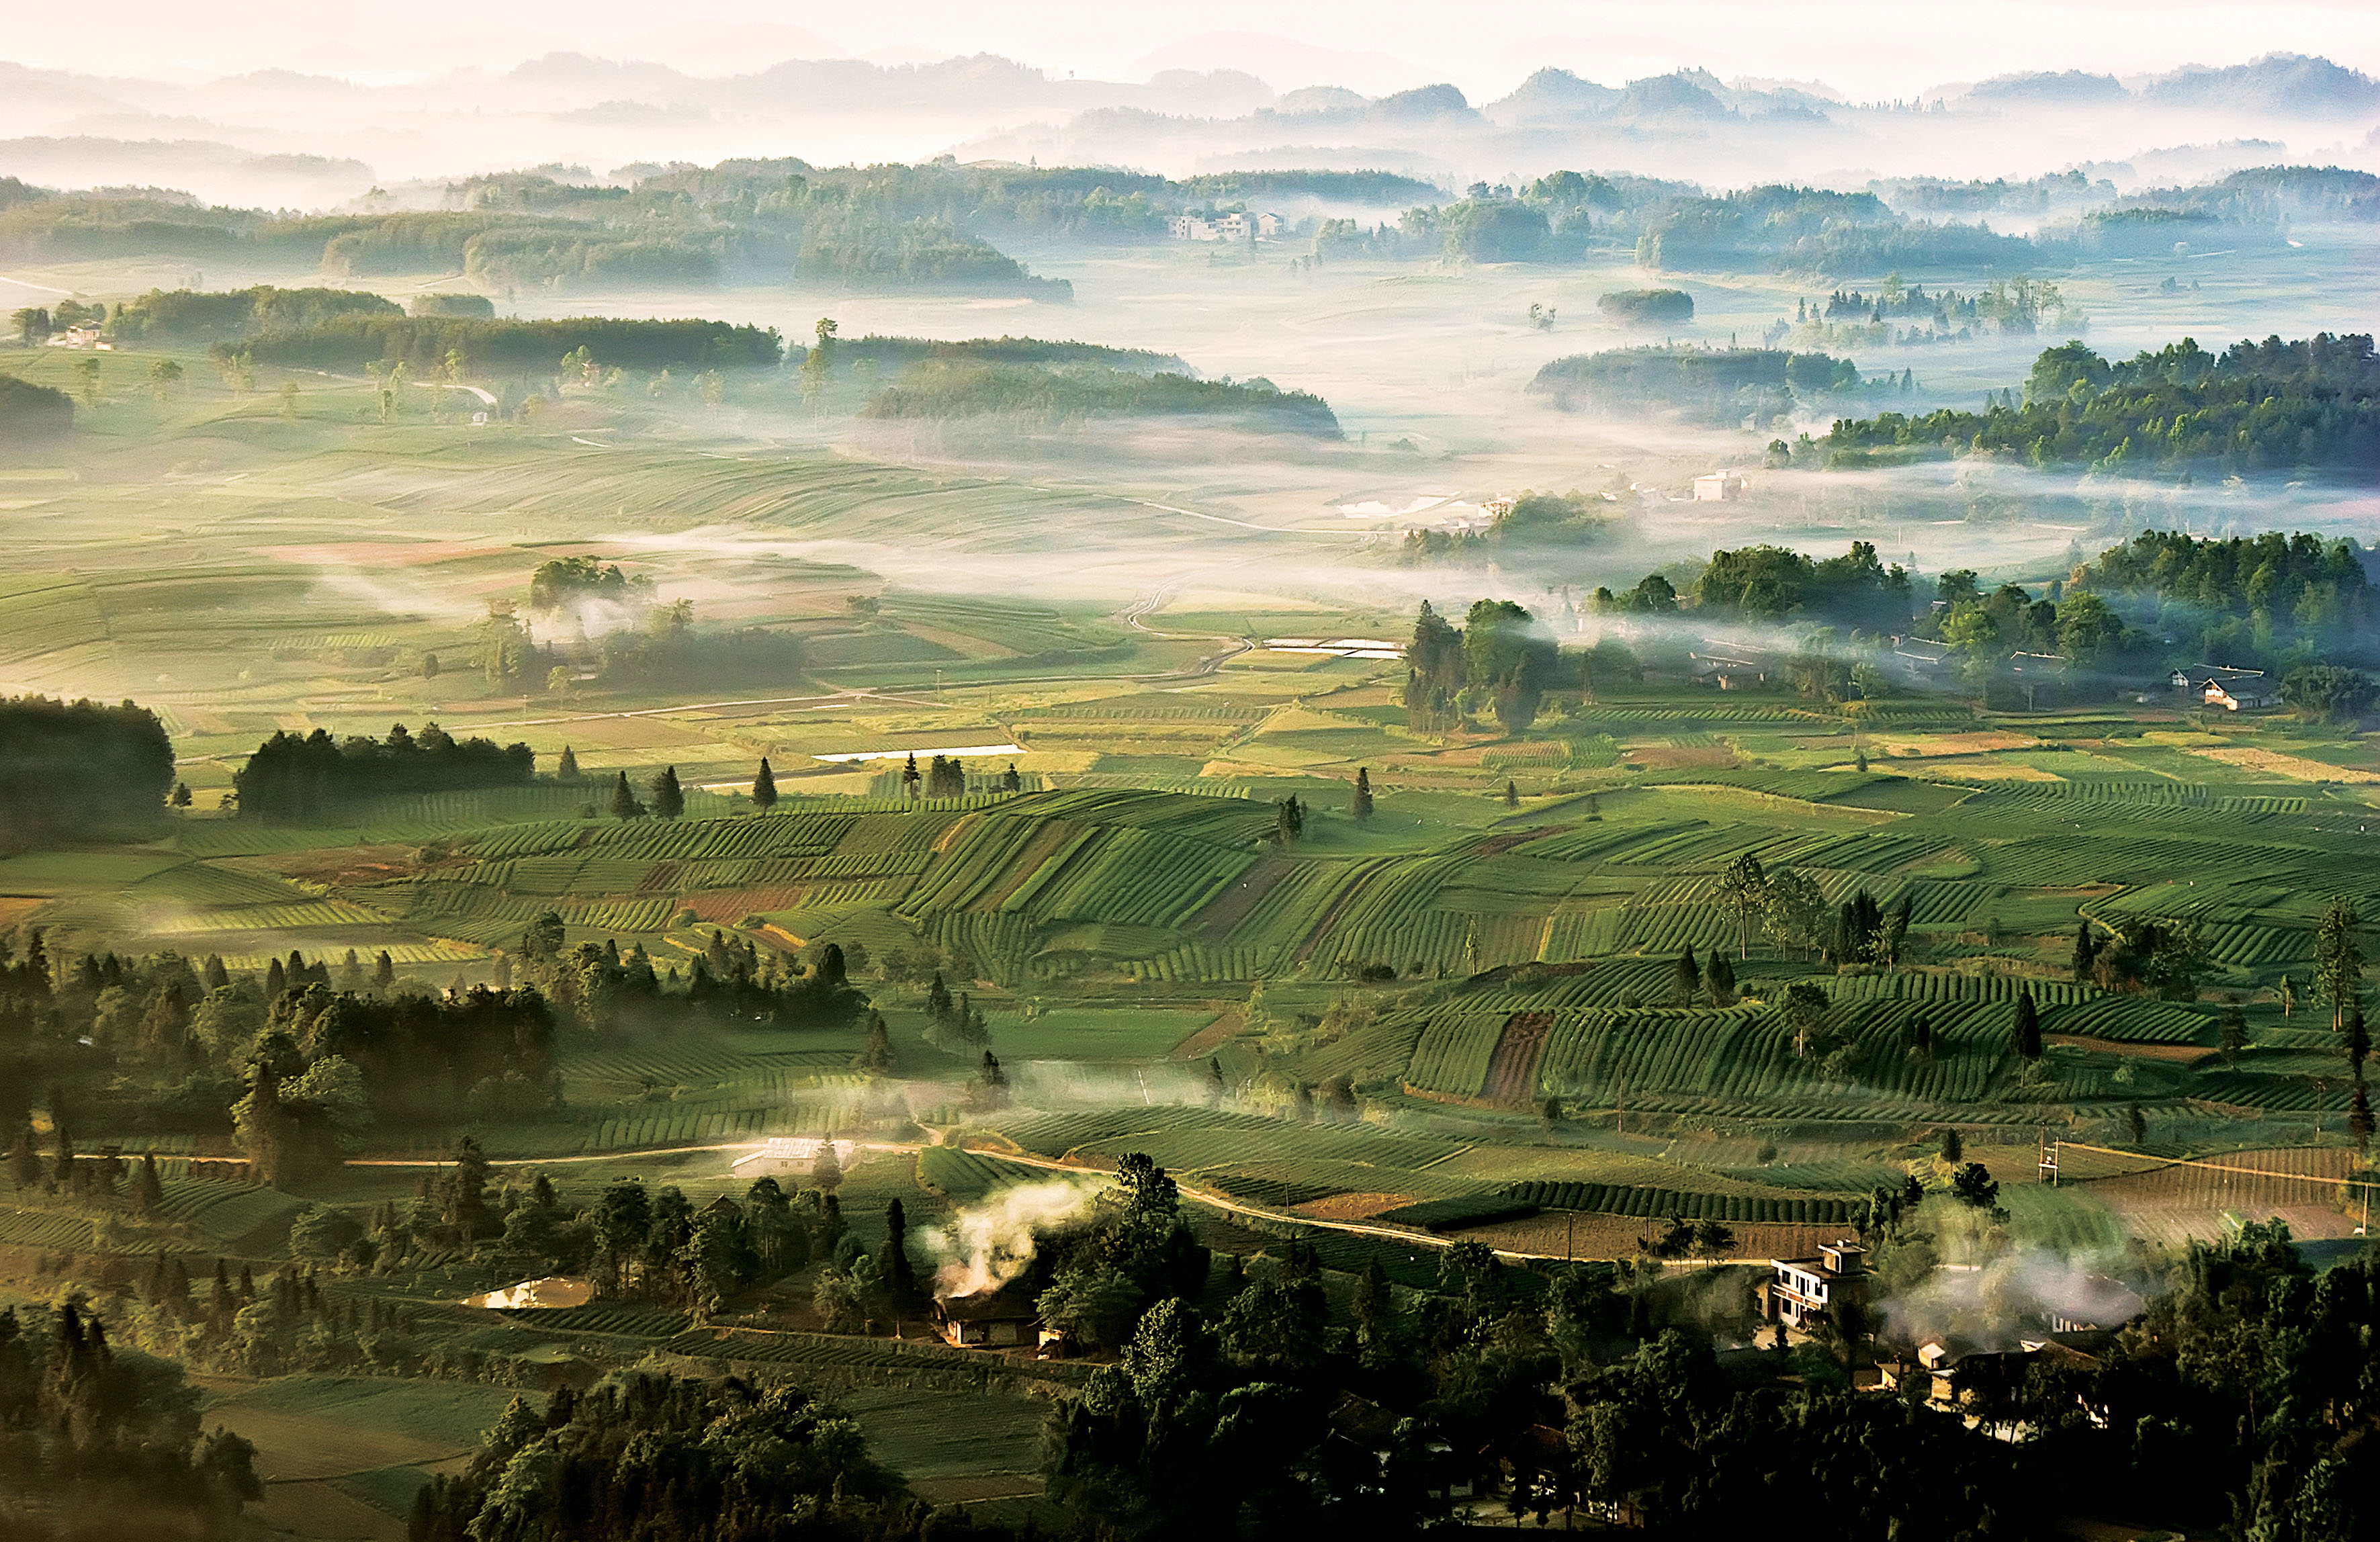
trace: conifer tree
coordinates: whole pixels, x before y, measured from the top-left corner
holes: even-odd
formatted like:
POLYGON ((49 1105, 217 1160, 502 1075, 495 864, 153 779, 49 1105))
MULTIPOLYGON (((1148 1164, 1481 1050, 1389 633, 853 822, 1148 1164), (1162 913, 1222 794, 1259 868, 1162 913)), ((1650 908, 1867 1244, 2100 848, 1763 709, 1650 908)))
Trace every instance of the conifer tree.
POLYGON ((1723 1007, 1733 1004, 1735 999, 1736 982, 1733 967, 1719 949, 1714 948, 1707 956, 1705 966, 1705 981, 1713 1007, 1723 1007))
POLYGON ((770 761, 765 757, 760 759, 751 792, 752 802, 761 812, 770 811, 778 800, 778 792, 770 761))
POLYGON ((1503 801, 1506 807, 1518 807, 1520 802, 1515 780, 1508 779, 1503 794, 1503 801))
POLYGON ((893 1055, 886 1022, 880 1014, 871 1010, 868 1014, 867 1046, 861 1057, 861 1068, 872 1075, 889 1075, 894 1067, 893 1055))
POLYGON ((625 821, 640 816, 646 811, 636 797, 624 770, 617 773, 608 810, 612 817, 625 821))
POLYGON ((1672 999, 1679 1005, 1691 1005, 1702 983, 1702 970, 1690 943, 1676 961, 1673 970, 1672 999))
POLYGON ((914 752, 907 756, 905 767, 901 774, 902 790, 905 797, 914 798, 917 795, 921 778, 914 752))
POLYGON ((375 990, 385 990, 394 986, 395 979, 395 972, 391 954, 384 949, 377 953, 372 977, 372 984, 375 990))
POLYGON ((2074 983, 2086 985, 2090 982, 2099 949, 2098 941, 2090 920, 2084 917, 2079 922, 2071 959, 2071 971, 2074 983))
POLYGON ((2044 1053, 2036 1004, 2029 991, 2018 995, 2012 1019, 2012 1043, 2016 1052, 2027 1062, 2037 1062, 2044 1053))
POLYGON ((227 970, 219 954, 211 953, 205 961, 201 976, 204 988, 210 991, 229 987, 230 981, 227 970))
POLYGON ((1002 790, 1005 793, 1014 794, 1021 791, 1021 777, 1013 760, 1003 774, 1002 781, 1002 790))
POLYGON ((666 767, 650 783, 651 810, 656 817, 665 820, 674 820, 684 814, 685 795, 674 765, 666 767))
POLYGON ((1359 767, 1356 776, 1352 807, 1354 817, 1359 821, 1366 821, 1372 817, 1374 810, 1374 796, 1368 779, 1367 769, 1359 767))
POLYGON ((557 762, 556 777, 559 782, 576 782, 579 777, 579 770, 573 747, 565 744, 557 762))
POLYGON ((33 1125, 29 1115, 22 1121, 17 1139, 10 1151, 8 1160, 9 1176, 12 1184, 20 1194, 39 1184, 42 1174, 33 1125))
POLYGON ((2235 1065, 2247 1044, 2247 1026, 2244 1014, 2237 1004, 2226 1007, 2218 1021, 2218 1051, 2227 1066, 2235 1065))
POLYGON ((905 1208, 900 1198, 894 1197, 888 1202, 885 1214, 887 1232, 882 1266, 880 1271, 887 1281, 896 1308, 916 1305, 919 1295, 914 1266, 906 1251, 906 1226, 905 1208))
POLYGON ((282 961, 276 957, 269 960, 265 978, 264 992, 268 1002, 277 1001, 287 988, 287 977, 282 961))
POLYGON ((154 1152, 146 1152, 133 1178, 128 1196, 136 1215, 144 1220, 154 1218, 163 1199, 162 1184, 154 1152))

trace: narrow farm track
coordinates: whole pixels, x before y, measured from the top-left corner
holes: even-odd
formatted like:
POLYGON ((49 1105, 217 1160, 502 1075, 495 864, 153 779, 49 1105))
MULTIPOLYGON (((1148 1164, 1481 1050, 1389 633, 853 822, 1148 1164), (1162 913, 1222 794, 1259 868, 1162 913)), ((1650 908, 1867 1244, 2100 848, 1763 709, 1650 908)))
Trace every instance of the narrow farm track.
MULTIPOLYGON (((1444 1249, 1459 1240, 1415 1231, 1358 1221, 1332 1220, 1247 1204, 1216 1192, 1176 1181, 1183 1197, 1210 1208, 1270 1222, 1444 1249)), ((698 1145, 661 1147, 570 1157, 491 1159, 491 1167, 543 1166, 601 1162, 710 1151, 761 1149, 765 1141, 745 1141, 698 1145)), ((1096 1175, 1102 1171, 1077 1163, 1020 1152, 976 1151, 977 1155, 1017 1165, 1061 1172, 1096 1175)), ((347 1160, 346 1166, 380 1168, 431 1168, 452 1166, 451 1161, 438 1159, 358 1158, 347 1160)), ((912 1155, 925 1148, 921 1143, 864 1143, 860 1148, 878 1152, 912 1155)), ((1513 1260, 1559 1260, 1561 1255, 1497 1249, 1498 1257, 1513 1260)))
MULTIPOLYGON (((632 1159, 714 1151, 763 1149, 766 1141, 748 1141, 660 1147, 570 1156, 490 1159, 491 1167, 540 1166, 627 1160, 632 1159)), ((455 1165, 450 1159, 350 1158, 345 1165, 352 1167, 398 1168, 436 1168, 455 1165)), ((923 1147, 917 1143, 854 1143, 862 1150, 913 1155, 923 1147)))
MULTIPOLYGON (((1406 1244, 1445 1248, 1461 1240, 1422 1232, 1360 1221, 1328 1220, 1247 1204, 1213 1191, 1195 1187, 1176 1177, 1177 1188, 1184 1198, 1217 1210, 1277 1223, 1406 1244)), ((1064 1160, 1019 1152, 974 1150, 973 1154, 1038 1169, 1077 1173, 1099 1172, 1064 1160)), ((1498 1257, 1514 1261, 1562 1261, 1561 1254, 1494 1249, 1498 1257)), ((1680 1259, 1681 1264, 1742 1262, 1746 1259, 1680 1259)))

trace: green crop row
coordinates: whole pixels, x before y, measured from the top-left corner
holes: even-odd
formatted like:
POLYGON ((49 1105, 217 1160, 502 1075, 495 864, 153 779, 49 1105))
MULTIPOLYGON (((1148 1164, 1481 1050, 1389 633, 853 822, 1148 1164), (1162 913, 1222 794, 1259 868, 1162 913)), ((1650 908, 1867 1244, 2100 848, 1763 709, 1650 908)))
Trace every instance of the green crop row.
POLYGON ((1508 1185, 1502 1192, 1507 1198, 1546 1208, 1659 1220, 1678 1217, 1741 1223, 1775 1223, 1817 1225, 1850 1225, 1856 1212, 1853 1201, 1822 1196, 1796 1198, 1724 1195, 1597 1183, 1531 1181, 1508 1185))
POLYGON ((1463 1196, 1407 1205, 1384 1212, 1374 1219, 1390 1223, 1424 1228, 1437 1232, 1530 1218, 1539 1212, 1539 1204, 1507 1194, 1463 1196))

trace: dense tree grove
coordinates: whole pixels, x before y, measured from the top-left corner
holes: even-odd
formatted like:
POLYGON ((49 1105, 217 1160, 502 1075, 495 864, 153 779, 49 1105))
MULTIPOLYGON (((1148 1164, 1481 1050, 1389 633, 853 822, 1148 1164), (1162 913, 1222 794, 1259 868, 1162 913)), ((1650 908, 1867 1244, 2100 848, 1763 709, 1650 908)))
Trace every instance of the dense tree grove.
POLYGON ((1564 357, 1542 366, 1526 389, 1565 409, 1581 407, 1635 413, 1669 408, 1710 421, 1739 422, 1751 416, 1763 424, 1805 402, 1860 391, 1863 380, 1853 361, 1819 353, 1794 353, 1776 349, 1655 346, 1564 357))
MULTIPOLYGON (((532 988, 503 992, 484 987, 444 996, 340 992, 315 984, 286 990, 269 1003, 246 1064, 247 1093, 232 1109, 233 1124, 249 1160, 268 1181, 280 1184, 337 1163, 344 1142, 370 1122, 444 1123, 460 1109, 495 1118, 530 1116, 553 1099, 550 1076, 554 1026, 552 1013, 541 993, 532 988)), ((231 1015, 238 1003, 211 994, 200 1009, 231 1015)))
POLYGON ((1405 708, 1417 726, 1451 727, 1479 712, 1490 710, 1507 734, 1523 734, 1535 722, 1546 691, 1552 684, 1558 655, 1555 640, 1524 609, 1512 601, 1483 600, 1474 602, 1461 630, 1449 625, 1425 601, 1406 651, 1408 678, 1402 692, 1405 708))
MULTIPOLYGON (((408 1542, 516 1542, 567 1538, 586 1542, 640 1537, 683 1542, 771 1542, 795 1535, 838 1542, 890 1542, 924 1536, 925 1508, 904 1501, 897 1481, 868 1457, 859 1427, 794 1387, 631 1375, 580 1395, 558 1392, 541 1414, 517 1400, 492 1429, 466 1473, 436 1478, 420 1492, 408 1522, 408 1542)), ((977 1530, 956 1515, 937 1520, 929 1535, 963 1542, 977 1530)))
POLYGON ((110 329, 118 339, 155 344, 211 342, 251 336, 259 333, 303 331, 343 317, 403 316, 403 307, 368 291, 315 287, 291 289, 261 285, 239 290, 220 292, 151 291, 116 310, 110 329))
POLYGON ((382 360, 400 361, 426 376, 459 358, 469 370, 551 371, 555 360, 584 347, 598 365, 634 370, 769 368, 779 363, 783 349, 775 330, 717 322, 587 317, 552 320, 494 320, 376 314, 334 316, 312 323, 211 345, 211 354, 226 363, 237 358, 285 368, 358 369, 382 360))
POLYGON ((2269 530, 2253 538, 2202 539, 2177 531, 2143 530, 2129 543, 2108 548, 2074 580, 2137 617, 2140 624, 2164 635, 2185 638, 2198 659, 2289 665, 2380 662, 2380 594, 2369 581, 2362 552, 2352 541, 2269 530))
POLYGON ((1059 423, 1105 416, 1191 417, 1240 419, 1248 428, 1339 438, 1336 417, 1323 399, 1301 391, 1281 391, 1263 382, 1203 381, 1170 371, 1148 374, 1089 364, 1035 368, 978 361, 929 358, 909 368, 896 382, 876 393, 864 410, 867 416, 890 419, 941 419, 999 413, 1059 423))
POLYGON ((32 1538, 49 1535, 45 1519, 54 1512, 71 1515, 82 1536, 227 1536, 240 1535, 240 1511, 264 1493, 252 1467, 253 1447, 234 1434, 200 1432, 200 1390, 186 1384, 181 1366, 112 1345, 102 1321, 71 1302, 23 1319, 15 1308, 0 1309, 0 1531, 32 1538), (30 1512, 22 1501, 37 1497, 43 1502, 30 1512))
POLYGON ((2380 478, 2380 367, 2370 334, 2320 334, 2298 342, 2242 340, 2216 356, 2189 340, 2111 364, 2078 342, 2044 351, 2033 370, 2022 405, 1998 405, 1983 413, 1944 408, 1914 418, 1889 412, 1870 419, 1839 419, 1823 443, 1830 465, 1861 466, 1956 453, 1999 455, 2039 466, 2086 464, 2110 471, 2247 473, 2315 469, 2338 472, 2362 482, 2380 478))
MULTIPOLYGON (((702 1020, 738 1029, 848 1026, 866 1009, 867 997, 847 981, 840 950, 829 943, 808 967, 719 934, 682 969, 657 970, 642 950, 587 943, 565 949, 558 914, 532 922, 507 965, 517 983, 428 991, 400 980, 384 953, 371 968, 353 954, 337 968, 294 953, 257 976, 163 952, 140 959, 106 953, 54 959, 39 931, 0 941, 0 1147, 37 1105, 61 1124, 89 1118, 116 1131, 237 1136, 244 1156, 268 1182, 297 1180, 333 1165, 375 1129, 539 1118, 559 1096, 551 1063, 558 1035, 666 1029, 702 1020)), ((101 1164, 71 1162, 38 1176, 54 1189, 106 1177, 101 1164)))
POLYGON ((1908 625, 1912 608, 1912 580, 1900 565, 1882 565, 1872 542, 1856 540, 1842 556, 1815 561, 1791 549, 1765 545, 1714 552, 1693 589, 1702 609, 1755 623, 1803 619, 1879 635, 1897 632, 1908 625))
POLYGON ((382 741, 354 735, 340 741, 319 728, 305 735, 279 731, 257 748, 233 778, 237 811, 246 817, 298 822, 333 814, 360 800, 383 795, 528 784, 534 775, 534 754, 525 743, 501 747, 485 738, 455 739, 431 722, 417 737, 399 722, 382 741))
POLYGON ((729 1024, 786 1027, 837 1026, 855 1022, 868 999, 849 982, 841 947, 826 943, 809 966, 761 950, 748 939, 712 930, 706 949, 686 963, 684 973, 658 970, 640 944, 623 953, 614 939, 564 947, 562 917, 547 911, 524 932, 518 953, 523 970, 535 980, 565 1019, 590 1031, 658 1026, 696 1015, 729 1024))
POLYGON ((1922 268, 2021 268, 2034 256, 2033 242, 1974 225, 1912 221, 1896 213, 1874 194, 1767 184, 1714 198, 1677 199, 1648 223, 1637 244, 1637 261, 1651 270, 1740 272, 1770 265, 1779 271, 1871 273, 1922 268))
POLYGON ((174 777, 172 743, 156 714, 128 700, 116 706, 25 696, 0 699, 0 848, 50 839, 69 832, 85 838, 94 833, 143 831, 163 815, 174 777))

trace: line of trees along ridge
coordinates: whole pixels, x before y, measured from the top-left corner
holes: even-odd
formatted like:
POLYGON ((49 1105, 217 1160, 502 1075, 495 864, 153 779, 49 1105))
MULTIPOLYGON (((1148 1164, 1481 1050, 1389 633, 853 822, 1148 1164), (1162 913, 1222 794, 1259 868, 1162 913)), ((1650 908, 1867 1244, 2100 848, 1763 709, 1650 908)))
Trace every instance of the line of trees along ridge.
POLYGON ((533 781, 535 754, 524 742, 502 747, 484 737, 457 740, 431 722, 417 736, 399 722, 383 740, 353 735, 340 740, 320 728, 303 735, 283 730, 262 743, 233 777, 236 807, 246 818, 298 821, 322 817, 373 796, 525 785, 533 781))

